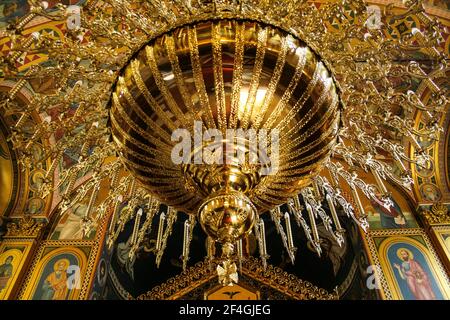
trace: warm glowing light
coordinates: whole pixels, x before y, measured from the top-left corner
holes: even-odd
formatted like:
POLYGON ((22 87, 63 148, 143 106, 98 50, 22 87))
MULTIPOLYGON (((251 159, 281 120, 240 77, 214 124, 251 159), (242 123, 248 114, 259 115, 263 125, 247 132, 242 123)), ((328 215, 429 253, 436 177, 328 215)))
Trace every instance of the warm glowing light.
POLYGON ((266 95, 267 89, 265 88, 259 88, 256 92, 255 99, 252 107, 249 106, 249 94, 248 89, 242 89, 240 92, 239 111, 239 115, 242 116, 245 112, 249 110, 253 110, 252 113, 256 113, 259 108, 263 105, 264 99, 266 95))
POLYGON ((166 81, 169 81, 174 79, 175 77, 173 73, 170 73, 166 75, 162 78, 166 81))

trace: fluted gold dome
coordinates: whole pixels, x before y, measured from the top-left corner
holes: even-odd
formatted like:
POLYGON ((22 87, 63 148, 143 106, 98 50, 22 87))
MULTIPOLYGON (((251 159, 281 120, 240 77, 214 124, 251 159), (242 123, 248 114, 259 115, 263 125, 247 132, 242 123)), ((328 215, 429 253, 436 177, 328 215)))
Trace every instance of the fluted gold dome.
POLYGON ((228 188, 238 192, 252 203, 258 213, 281 204, 294 195, 321 169, 321 165, 327 158, 336 139, 340 112, 339 101, 334 82, 318 57, 303 42, 282 30, 255 22, 228 20, 222 20, 181 27, 155 39, 139 51, 124 70, 115 89, 110 115, 112 132, 120 154, 129 169, 162 202, 188 213, 195 213, 209 196, 224 193, 220 189, 228 188), (264 176, 257 173, 250 167, 244 168, 240 165, 219 167, 203 164, 175 164, 171 158, 171 152, 178 141, 172 141, 171 136, 175 129, 184 128, 193 133, 194 121, 201 121, 203 129, 216 128, 222 132, 229 128, 279 130, 280 139, 278 172, 264 176))

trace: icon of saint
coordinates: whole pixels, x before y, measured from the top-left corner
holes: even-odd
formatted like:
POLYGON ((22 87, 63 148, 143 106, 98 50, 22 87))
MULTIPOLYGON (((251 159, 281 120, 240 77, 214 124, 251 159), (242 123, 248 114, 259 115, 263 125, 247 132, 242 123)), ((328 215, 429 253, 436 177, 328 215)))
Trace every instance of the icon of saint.
POLYGON ((67 270, 70 264, 69 259, 59 259, 54 265, 54 270, 51 274, 47 276, 42 287, 43 291, 41 298, 43 300, 65 300, 69 291, 67 284, 67 270))
POLYGON ((397 250, 397 255, 402 262, 401 265, 395 263, 394 266, 398 271, 402 279, 406 281, 409 289, 413 295, 416 300, 435 300, 436 298, 431 286, 428 276, 419 262, 415 261, 413 255, 411 251, 405 248, 401 248, 397 250))
POLYGON ((13 256, 8 256, 3 264, 0 265, 0 292, 4 289, 5 289, 11 276, 12 276, 13 270, 12 260, 13 262, 13 256))

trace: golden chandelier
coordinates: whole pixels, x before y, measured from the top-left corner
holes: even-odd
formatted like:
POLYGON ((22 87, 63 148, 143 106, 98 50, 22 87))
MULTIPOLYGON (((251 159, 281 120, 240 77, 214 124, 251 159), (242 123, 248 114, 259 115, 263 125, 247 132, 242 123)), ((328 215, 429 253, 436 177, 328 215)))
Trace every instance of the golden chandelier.
MULTIPOLYGON (((340 245, 345 240, 337 211, 343 212, 365 230, 368 226, 359 193, 389 208, 393 203, 384 184, 385 179, 410 189, 409 163, 424 167, 429 159, 418 143, 418 138, 438 139, 440 129, 437 122, 447 103, 446 97, 430 76, 448 67, 440 45, 442 31, 438 23, 425 14, 420 1, 405 1, 408 11, 400 17, 395 15, 387 8, 383 14, 386 22, 414 15, 425 27, 398 38, 387 37, 386 24, 368 25, 369 14, 363 1, 347 0, 317 6, 304 0, 292 1, 275 0, 155 1, 108 0, 88 2, 81 15, 80 26, 68 30, 64 42, 36 34, 29 42, 15 44, 16 52, 45 52, 52 64, 35 66, 24 72, 15 71, 13 66, 16 53, 4 58, 2 64, 5 75, 19 80, 1 106, 3 112, 17 119, 11 139, 25 167, 36 166, 29 150, 34 143, 64 130, 66 136, 56 142, 43 162, 50 162, 40 193, 42 198, 62 189, 59 208, 63 213, 90 192, 90 200, 83 227, 86 233, 111 210, 108 243, 111 247, 127 222, 134 219, 130 260, 150 232, 155 215, 160 214, 156 243, 156 260, 159 265, 179 210, 186 214, 182 260, 186 269, 193 229, 197 219, 208 236, 208 259, 218 262, 219 281, 227 286, 237 281, 236 264, 246 258, 242 251, 242 238, 253 231, 258 241, 261 263, 265 268, 267 259, 264 222, 258 215, 269 212, 292 262, 296 251, 291 228, 291 218, 299 225, 316 251, 321 252, 317 223, 322 223, 340 245), (52 95, 35 93, 29 105, 15 103, 17 92, 34 76, 54 76, 59 86, 52 95), (406 90, 396 84, 399 76, 426 82, 434 97, 428 105, 424 104, 413 89, 406 90), (57 174, 55 170, 65 149, 82 146, 77 164, 57 174), (424 130, 416 131, 409 117, 419 109, 429 119, 424 130), (110 178, 110 192, 100 206, 93 208, 101 182, 110 178), (43 117, 31 134, 22 130, 21 125, 35 111, 43 117), (377 185, 368 184, 358 177, 357 167, 372 174, 377 185), (45 115, 57 105, 61 110, 58 120, 50 121, 45 115), (81 171, 93 173, 79 188, 74 188, 81 171), (403 144, 408 140, 417 150, 413 157, 407 157, 403 144), (335 17, 340 21, 340 28, 330 31, 329 21, 335 17), (423 65, 411 59, 418 55, 433 63, 423 65), (400 104, 405 114, 401 117, 393 111, 400 104), (221 255, 216 257, 215 242, 221 243, 221 255), (352 194, 343 194, 341 186, 345 182, 352 194), (396 141, 386 134, 386 130, 401 138, 396 141), (160 204, 168 205, 167 213, 160 212, 160 204), (118 210, 125 200, 126 210, 118 210), (321 206, 326 201, 329 212, 321 206)), ((3 34, 15 40, 30 17, 24 17, 3 34)), ((45 14, 45 8, 36 6, 29 15, 45 14)), ((52 13, 48 18, 62 19, 62 12, 52 13)))

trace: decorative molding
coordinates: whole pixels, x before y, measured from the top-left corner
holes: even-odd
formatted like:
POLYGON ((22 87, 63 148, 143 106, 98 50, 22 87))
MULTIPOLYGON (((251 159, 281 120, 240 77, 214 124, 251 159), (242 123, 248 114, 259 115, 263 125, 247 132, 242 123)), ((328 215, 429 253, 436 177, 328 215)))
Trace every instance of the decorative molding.
POLYGON ((409 229, 396 229, 382 230, 370 231, 367 238, 370 254, 377 268, 380 272, 376 272, 379 283, 380 283, 386 300, 395 300, 394 296, 386 278, 385 270, 382 269, 378 249, 375 244, 375 238, 380 237, 384 237, 388 238, 398 236, 420 236, 424 241, 430 256, 435 263, 436 271, 440 272, 445 282, 450 283, 450 279, 444 268, 434 247, 427 234, 423 229, 417 228, 413 228, 409 229))
POLYGON ((45 222, 39 222, 28 215, 25 215, 16 222, 12 222, 7 224, 7 230, 5 238, 37 238, 40 234, 46 224, 45 222))
POLYGON ((450 224, 450 214, 447 205, 444 204, 440 202, 436 202, 438 203, 434 203, 431 207, 431 210, 424 210, 421 214, 425 221, 428 225, 435 225, 450 224))
POLYGON ((34 255, 33 261, 31 265, 28 269, 28 272, 18 295, 18 300, 23 300, 27 298, 26 295, 27 291, 33 287, 33 277, 40 262, 46 254, 44 254, 45 250, 50 247, 54 248, 56 250, 67 248, 67 249, 84 247, 89 247, 89 253, 86 257, 86 267, 82 275, 82 282, 79 294, 78 295, 77 300, 87 300, 89 292, 90 279, 96 267, 96 253, 100 245, 96 241, 90 240, 47 240, 41 242, 34 255))
POLYGON ((266 270, 263 269, 261 261, 258 259, 250 257, 243 264, 242 273, 278 290, 290 296, 294 299, 301 300, 337 300, 338 296, 334 293, 330 293, 326 290, 313 285, 309 282, 300 279, 294 275, 290 274, 278 267, 270 265, 267 266, 266 270))
POLYGON ((26 271, 31 260, 33 256, 33 253, 36 243, 35 239, 23 239, 11 238, 9 239, 2 239, 0 243, 0 256, 11 249, 17 250, 21 251, 20 259, 14 268, 10 279, 11 283, 5 288, 6 292, 1 292, 4 294, 0 296, 0 300, 14 300, 18 292, 21 288, 22 282, 26 275, 26 271))
MULTIPOLYGON (((448 201, 450 198, 450 176, 449 169, 450 165, 448 155, 450 151, 449 149, 450 129, 450 112, 446 112, 441 125, 445 132, 441 134, 438 144, 438 165, 442 187, 443 198, 448 201)), ((448 81, 448 79, 445 80, 448 81)))
MULTIPOLYGON (((264 270, 260 260, 253 257, 249 257, 243 262, 242 269, 242 274, 265 284, 297 300, 337 300, 338 296, 314 285, 282 270, 281 268, 270 265, 264 270)), ((173 300, 177 299, 200 285, 217 277, 214 264, 210 266, 208 261, 203 261, 190 268, 160 285, 155 287, 150 291, 139 296, 137 300, 173 300)))
MULTIPOLYGON (((440 133, 437 140, 424 148, 431 158, 431 162, 434 172, 430 176, 425 176, 419 173, 415 165, 411 165, 412 177, 414 180, 413 188, 416 199, 419 204, 426 204, 430 205, 435 201, 445 202, 450 200, 450 192, 448 182, 446 163, 447 141, 449 133, 448 128, 450 121, 450 112, 443 112, 441 117, 436 119, 439 125, 445 131, 440 133), (433 186, 440 191, 439 197, 432 200, 424 198, 421 188, 424 185, 433 186)), ((433 99, 433 92, 428 81, 423 80, 420 84, 416 91, 423 103, 427 103, 433 99)), ((447 82, 446 71, 439 70, 435 70, 428 75, 434 82, 437 86, 445 87, 447 82)), ((419 111, 414 118, 416 130, 420 131, 420 124, 424 122, 422 119, 426 113, 419 111)), ((409 145, 410 154, 417 152, 416 148, 405 140, 407 146, 409 145)))
POLYGON ((343 282, 337 287, 336 291, 339 297, 344 296, 347 291, 351 285, 354 279, 356 272, 358 268, 358 262, 356 258, 353 261, 347 276, 343 282))
POLYGON ((367 240, 367 242, 369 250, 369 255, 372 261, 375 265, 376 267, 375 272, 376 278, 381 286, 381 290, 383 294, 384 299, 387 300, 393 300, 393 297, 388 285, 386 278, 383 273, 381 269, 381 264, 378 256, 378 252, 372 237, 368 235, 367 240))
POLYGON ((450 234, 450 225, 434 225, 436 226, 431 226, 430 231, 431 240, 434 242, 437 253, 441 256, 441 261, 444 265, 447 270, 449 277, 450 275, 450 247, 445 241, 444 235, 450 234))
POLYGON ((174 300, 206 282, 218 276, 214 268, 215 264, 209 269, 209 262, 205 260, 197 263, 194 266, 187 269, 178 275, 155 287, 146 293, 137 297, 137 300, 174 300))
POLYGON ((113 287, 117 294, 124 300, 132 300, 133 298, 131 294, 125 289, 123 287, 117 277, 112 267, 110 267, 108 271, 111 282, 112 280, 113 287))

